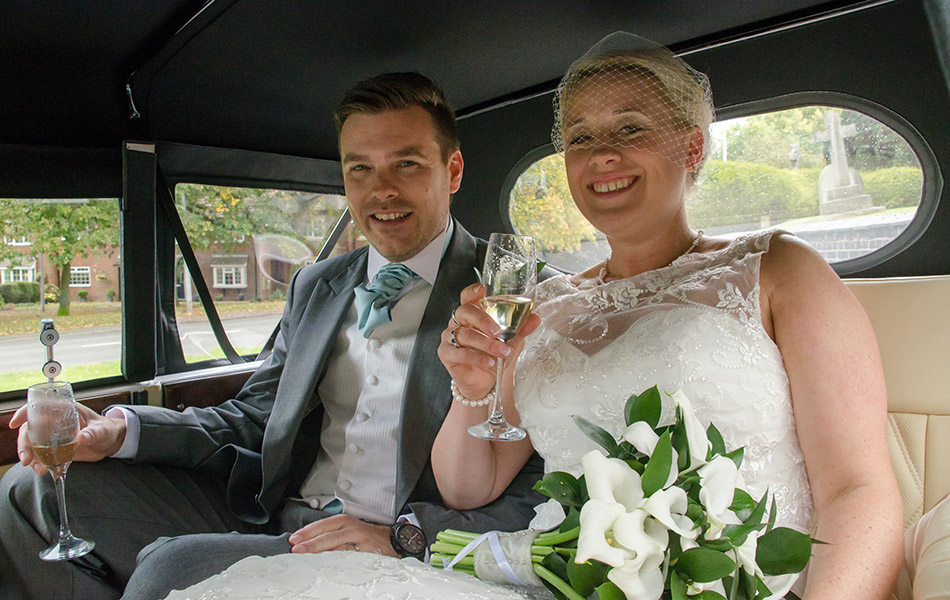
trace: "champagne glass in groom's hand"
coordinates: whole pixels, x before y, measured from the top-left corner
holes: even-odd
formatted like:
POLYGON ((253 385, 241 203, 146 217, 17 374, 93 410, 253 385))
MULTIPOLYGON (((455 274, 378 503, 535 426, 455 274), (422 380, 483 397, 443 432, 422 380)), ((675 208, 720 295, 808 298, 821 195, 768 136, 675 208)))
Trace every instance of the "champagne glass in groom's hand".
POLYGON ((94 549, 94 542, 74 537, 70 532, 66 511, 64 486, 66 470, 72 461, 80 428, 79 417, 70 383, 59 381, 51 381, 29 386, 27 402, 28 433, 34 455, 49 471, 54 481, 60 517, 58 541, 40 553, 40 558, 49 561, 66 560, 82 556, 94 549))
MULTIPOLYGON (((505 343, 514 338, 527 320, 533 307, 533 298, 537 275, 535 242, 532 236, 493 233, 490 237, 482 275, 483 283, 486 287, 486 296, 480 301, 482 308, 502 329, 499 339, 505 343)), ((468 428, 469 434, 482 439, 504 441, 515 441, 523 439, 526 435, 525 431, 508 423, 503 416, 502 379, 505 364, 505 360, 497 360, 496 391, 489 420, 468 428)))

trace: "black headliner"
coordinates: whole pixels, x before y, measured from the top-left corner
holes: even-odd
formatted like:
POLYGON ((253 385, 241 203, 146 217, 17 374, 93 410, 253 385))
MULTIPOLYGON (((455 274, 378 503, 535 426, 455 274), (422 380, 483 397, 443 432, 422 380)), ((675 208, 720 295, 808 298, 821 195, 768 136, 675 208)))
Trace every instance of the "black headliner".
MULTIPOLYGON (((440 82, 460 115, 549 88, 571 61, 601 36, 623 28, 681 50, 861 2, 806 0, 604 0, 600 1, 518 0, 501 3, 432 1, 351 3, 296 0, 154 0, 150 2, 67 0, 38 3, 33 0, 6 0, 0 30, 0 141, 5 174, 17 180, 42 164, 29 147, 98 148, 114 163, 123 138, 155 139, 332 159, 337 158, 330 115, 343 90, 358 80, 383 71, 418 70, 440 82), (140 118, 131 121, 125 87, 130 81, 140 118)), ((94 163, 106 160, 84 150, 87 159, 94 163)))

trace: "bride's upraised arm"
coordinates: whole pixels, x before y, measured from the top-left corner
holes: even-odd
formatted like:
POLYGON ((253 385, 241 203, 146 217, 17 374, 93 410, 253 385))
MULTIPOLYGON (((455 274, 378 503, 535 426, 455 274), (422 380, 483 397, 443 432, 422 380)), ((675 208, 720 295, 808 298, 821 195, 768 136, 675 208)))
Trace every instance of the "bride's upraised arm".
POLYGON ((468 427, 485 421, 490 407, 483 401, 493 390, 496 378, 496 360, 507 359, 504 377, 504 410, 507 420, 516 426, 520 420, 512 402, 512 373, 515 362, 524 345, 524 338, 538 327, 541 318, 532 314, 517 336, 507 344, 495 339, 501 329, 477 304, 486 291, 483 285, 475 284, 462 290, 461 303, 443 333, 438 355, 453 379, 455 386, 455 398, 432 448, 432 467, 443 501, 447 507, 459 510, 480 507, 494 500, 502 494, 524 465, 533 451, 529 439, 516 442, 490 442, 468 435, 468 427))
POLYGON ((815 537, 828 544, 815 546, 803 600, 888 599, 901 562, 902 537, 901 502, 886 445, 886 390, 874 332, 859 303, 820 256, 799 240, 783 235, 773 237, 769 251, 762 260, 763 323, 780 349, 788 372, 797 432, 805 462, 818 519, 815 537))

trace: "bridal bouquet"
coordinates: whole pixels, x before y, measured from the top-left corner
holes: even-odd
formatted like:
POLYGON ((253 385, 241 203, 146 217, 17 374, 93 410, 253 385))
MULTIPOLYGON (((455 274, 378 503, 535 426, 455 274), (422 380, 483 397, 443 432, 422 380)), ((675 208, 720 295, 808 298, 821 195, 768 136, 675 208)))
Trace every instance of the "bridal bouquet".
POLYGON ((470 572, 483 579, 522 585, 543 584, 560 600, 688 600, 758 600, 785 595, 810 558, 812 541, 808 535, 775 525, 776 507, 773 499, 769 508, 768 492, 758 501, 743 489, 738 469, 743 457, 743 448, 727 452, 721 435, 713 424, 704 430, 685 395, 680 392, 670 395, 677 408, 674 424, 660 426, 661 398, 656 386, 627 400, 624 413, 627 427, 620 440, 583 418, 574 417, 576 424, 607 453, 592 451, 582 458, 583 475, 579 478, 563 472, 548 473, 534 488, 561 504, 567 516, 557 530, 538 534, 534 532, 474 534, 451 530, 441 531, 432 547, 432 565, 470 572))

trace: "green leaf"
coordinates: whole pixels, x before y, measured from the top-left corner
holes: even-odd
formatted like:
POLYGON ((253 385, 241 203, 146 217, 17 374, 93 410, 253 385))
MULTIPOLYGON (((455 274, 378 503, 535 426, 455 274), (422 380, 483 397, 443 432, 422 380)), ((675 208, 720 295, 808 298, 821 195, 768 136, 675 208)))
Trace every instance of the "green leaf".
POLYGON ((777 505, 775 499, 773 495, 769 516, 768 525, 766 531, 770 531, 774 528, 777 515, 777 505))
POLYGON ((567 572, 571 587, 582 596, 586 597, 593 593, 594 589, 600 585, 605 581, 606 574, 610 567, 597 561, 589 561, 579 564, 572 560, 567 562, 567 572))
POLYGON ((711 448, 707 455, 707 460, 709 460, 716 455, 725 455, 726 452, 725 445, 722 435, 712 422, 706 430, 707 437, 711 444, 711 448))
POLYGON ((579 416, 572 416, 574 421, 584 434, 607 451, 610 457, 616 456, 619 452, 618 443, 611 434, 602 428, 579 416))
POLYGON ((645 468, 645 464, 639 460, 634 459, 630 459, 625 461, 631 469, 635 471, 641 475, 644 473, 645 468))
POLYGON ((730 557, 721 552, 700 547, 696 547, 683 552, 675 564, 674 569, 685 576, 690 580, 701 583, 706 583, 716 581, 733 573, 736 569, 737 565, 730 557))
POLYGON ((643 421, 650 425, 652 428, 656 428, 661 414, 661 397, 657 387, 653 386, 639 395, 631 395, 625 405, 625 419, 628 426, 634 422, 643 421))
POLYGON ((734 493, 733 501, 730 508, 737 516, 741 521, 745 522, 758 504, 754 498, 744 490, 737 488, 734 493))
POLYGON ((596 588, 594 600, 626 600, 626 597, 622 590, 610 581, 606 581, 596 588))
POLYGON ((727 598, 721 594, 717 592, 710 590, 705 590, 694 596, 688 597, 692 600, 727 600, 727 598))
POLYGON ((645 469, 641 479, 641 486, 644 494, 647 498, 664 486, 669 477, 672 464, 672 450, 670 434, 667 430, 659 439, 652 455, 645 469))
POLYGON ((785 527, 777 527, 759 537, 757 543, 756 562, 766 575, 779 575, 799 572, 804 569, 810 557, 812 544, 811 539, 808 535, 785 527))
POLYGON ((743 521, 743 525, 729 525, 724 528, 723 533, 728 538, 737 546, 742 545, 751 532, 762 529, 764 526, 762 522, 768 498, 768 491, 754 508, 743 521))
POLYGON ((719 539, 711 540, 700 539, 698 542, 701 547, 707 548, 715 551, 724 552, 730 551, 735 547, 728 537, 720 537, 719 539))
POLYGON ((566 560, 555 552, 552 552, 544 557, 541 562, 541 565, 548 569, 564 581, 568 581, 568 569, 566 560))
POLYGON ((670 576, 670 584, 671 600, 689 600, 687 593, 687 584, 682 579, 679 574, 674 571, 670 576))
POLYGON ((537 268, 537 273, 540 274, 547 264, 546 261, 538 261, 536 262, 537 268))
POLYGON ((573 507, 581 507, 586 499, 586 488, 578 479, 569 473, 561 472, 552 472, 547 474, 533 486, 533 489, 559 502, 564 506, 573 507))
POLYGON ((559 527, 559 531, 565 532, 578 527, 580 523, 579 521, 580 513, 579 508, 571 506, 567 512, 566 517, 559 527))
POLYGON ((677 406, 677 418, 672 430, 672 438, 673 448, 676 450, 678 459, 677 467, 680 472, 687 470, 689 468, 691 460, 688 443, 688 437, 686 429, 685 421, 682 417, 682 410, 677 406))
POLYGON ((743 460, 744 456, 744 448, 741 447, 737 449, 724 455, 731 460, 736 464, 737 468, 741 468, 741 464, 743 460))

